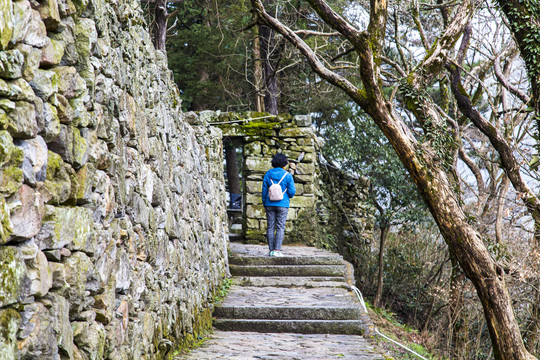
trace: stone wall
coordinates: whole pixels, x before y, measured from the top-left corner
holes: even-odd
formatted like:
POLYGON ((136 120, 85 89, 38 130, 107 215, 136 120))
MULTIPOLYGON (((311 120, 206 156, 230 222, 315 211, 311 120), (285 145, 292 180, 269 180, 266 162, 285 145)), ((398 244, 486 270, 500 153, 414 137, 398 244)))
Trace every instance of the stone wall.
POLYGON ((0 359, 154 359, 171 358, 177 348, 193 339, 211 324, 211 302, 227 271, 225 194, 222 167, 223 158, 220 132, 196 116, 185 117, 163 53, 154 50, 137 0, 106 1, 102 0, 0 0, 0 330, 0 359))
POLYGON ((346 244, 359 244, 371 241, 373 229, 373 209, 368 200, 369 181, 363 177, 355 178, 326 163, 321 156, 321 145, 313 130, 310 116, 271 115, 263 113, 218 113, 206 111, 201 114, 212 124, 221 129, 224 137, 240 137, 243 143, 244 216, 244 236, 247 242, 265 242, 266 220, 261 197, 262 179, 266 171, 270 169, 272 156, 278 152, 284 153, 296 166, 294 177, 297 193, 291 201, 286 226, 286 235, 285 242, 299 242, 338 250, 347 248, 346 244))

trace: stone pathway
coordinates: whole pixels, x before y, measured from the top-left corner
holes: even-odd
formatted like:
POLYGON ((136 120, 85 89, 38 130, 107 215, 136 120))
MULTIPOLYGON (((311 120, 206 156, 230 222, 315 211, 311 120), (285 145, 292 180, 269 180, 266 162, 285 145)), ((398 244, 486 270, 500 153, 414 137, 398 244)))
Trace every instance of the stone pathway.
POLYGON ((283 246, 284 258, 268 257, 267 246, 231 243, 230 269, 233 276, 233 284, 226 298, 214 311, 216 329, 208 340, 200 347, 177 359, 191 360, 218 359, 339 359, 380 360, 385 359, 361 335, 369 328, 370 322, 350 289, 352 281, 351 274, 341 256, 323 250, 306 247, 283 246))

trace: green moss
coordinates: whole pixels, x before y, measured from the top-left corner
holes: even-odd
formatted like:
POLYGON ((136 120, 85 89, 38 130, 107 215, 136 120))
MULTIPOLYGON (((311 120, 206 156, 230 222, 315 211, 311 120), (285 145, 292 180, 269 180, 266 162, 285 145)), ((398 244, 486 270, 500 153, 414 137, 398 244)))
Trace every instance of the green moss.
POLYGON ((26 269, 24 263, 20 258, 16 249, 11 247, 0 248, 0 307, 16 302, 23 296, 24 280, 24 276, 26 269))

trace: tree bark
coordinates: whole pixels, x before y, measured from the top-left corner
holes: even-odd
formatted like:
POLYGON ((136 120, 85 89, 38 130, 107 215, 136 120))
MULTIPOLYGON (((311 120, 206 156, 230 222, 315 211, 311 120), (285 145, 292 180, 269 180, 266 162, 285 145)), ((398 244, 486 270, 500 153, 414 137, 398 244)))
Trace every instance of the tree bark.
POLYGON ((384 250, 386 241, 388 237, 389 231, 389 226, 382 225, 380 229, 381 232, 380 237, 380 245, 378 257, 378 269, 377 284, 377 288, 374 300, 374 307, 380 307, 381 305, 383 284, 384 274, 384 250))
POLYGON ((255 95, 256 111, 261 112, 265 112, 264 95, 264 85, 262 59, 260 44, 259 27, 255 25, 255 34, 253 40, 254 73, 255 95))
POLYGON ((237 164, 236 148, 231 140, 224 141, 227 178, 228 183, 229 193, 242 194, 241 185, 240 187, 239 171, 238 162, 237 164))
POLYGON ((279 111, 278 106, 278 98, 279 90, 277 74, 277 64, 279 61, 279 51, 276 47, 272 29, 264 25, 259 25, 260 51, 263 68, 265 91, 264 101, 266 112, 277 115, 279 111))
MULTIPOLYGON (((380 83, 380 64, 386 26, 387 4, 386 0, 371 0, 370 21, 367 31, 359 31, 331 9, 323 0, 307 0, 323 20, 350 41, 355 48, 360 60, 359 73, 364 88, 359 88, 342 76, 326 68, 311 48, 290 29, 266 12, 260 0, 252 0, 253 7, 263 21, 280 33, 301 51, 317 74, 327 81, 341 89, 369 115, 386 136, 410 174, 436 222, 451 254, 455 256, 464 272, 474 285, 483 307, 493 346, 495 360, 528 360, 535 359, 525 348, 513 310, 511 301, 501 269, 497 267, 482 240, 482 236, 470 223, 470 219, 463 211, 459 197, 454 190, 454 184, 437 153, 443 149, 433 148, 429 142, 419 144, 401 119, 393 110, 392 104, 385 99, 380 83)), ((472 14, 473 2, 464 0, 456 11, 453 21, 433 47, 422 64, 416 68, 411 80, 413 91, 423 89, 439 74, 445 63, 448 54, 462 33, 472 14)), ((428 117, 438 113, 422 102, 417 109, 417 118, 428 117)))
POLYGON ((155 15, 154 42, 155 48, 159 50, 166 50, 166 43, 167 21, 167 0, 155 0, 155 15))

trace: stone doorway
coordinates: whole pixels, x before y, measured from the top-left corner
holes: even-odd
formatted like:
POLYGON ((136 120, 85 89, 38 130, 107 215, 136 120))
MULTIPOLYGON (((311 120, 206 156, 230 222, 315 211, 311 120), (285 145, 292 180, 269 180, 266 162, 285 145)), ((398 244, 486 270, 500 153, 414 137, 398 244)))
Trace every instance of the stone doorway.
POLYGON ((243 175, 244 155, 244 142, 242 137, 238 136, 228 136, 223 138, 224 164, 224 175, 228 200, 227 209, 229 225, 229 236, 231 240, 236 240, 244 238, 243 223, 245 203, 244 195, 245 191, 244 187, 245 183, 243 175))

